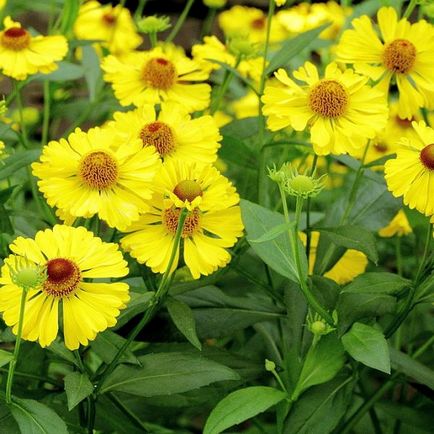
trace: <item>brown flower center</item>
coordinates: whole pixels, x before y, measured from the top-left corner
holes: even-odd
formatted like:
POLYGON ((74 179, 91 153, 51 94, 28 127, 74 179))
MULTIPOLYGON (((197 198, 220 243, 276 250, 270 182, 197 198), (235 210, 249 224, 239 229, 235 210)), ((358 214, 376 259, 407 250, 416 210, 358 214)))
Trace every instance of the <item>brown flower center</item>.
POLYGON ((381 142, 377 142, 379 143, 375 143, 374 146, 375 150, 380 153, 386 153, 388 151, 388 147, 385 143, 381 142))
POLYGON ((105 14, 102 17, 103 22, 108 26, 113 26, 116 22, 116 17, 113 13, 109 12, 105 14))
POLYGON ((1 37, 1 42, 3 46, 9 49, 16 51, 20 51, 28 47, 31 41, 31 37, 29 33, 25 29, 18 27, 13 27, 4 31, 1 37))
POLYGON ((261 17, 256 19, 251 22, 251 28, 259 30, 264 29, 266 26, 266 19, 265 17, 261 17))
POLYGON ((116 183, 118 176, 118 168, 117 163, 112 156, 103 151, 95 151, 84 156, 79 165, 79 176, 86 185, 91 188, 100 190, 109 188, 116 183))
POLYGON ((173 192, 179 199, 183 201, 187 200, 187 201, 191 202, 197 197, 202 196, 203 192, 198 182, 191 180, 183 180, 177 184, 173 191, 173 192))
POLYGON ((175 67, 172 62, 163 58, 153 58, 148 61, 145 65, 142 75, 144 81, 151 87, 161 90, 167 90, 171 88, 175 82, 177 76, 175 67))
POLYGON ((420 153, 420 159, 422 163, 426 168, 430 170, 434 170, 434 144, 430 144, 425 147, 424 147, 420 153))
POLYGON ((63 258, 56 258, 48 261, 46 265, 47 277, 43 287, 44 291, 53 296, 60 297, 66 296, 73 292, 79 285, 81 278, 81 273, 78 266, 71 260, 63 258))
POLYGON ((409 41, 405 39, 397 39, 386 45, 385 50, 383 56, 384 65, 390 70, 394 72, 403 74, 407 73, 411 69, 414 64, 416 57, 416 49, 414 45, 409 41))
POLYGON ((175 147, 175 138, 171 127, 164 123, 159 121, 155 121, 144 126, 140 133, 140 138, 142 139, 144 146, 155 146, 159 154, 163 157, 173 151, 175 147))
MULTIPOLYGON (((182 233, 182 237, 185 238, 193 235, 200 227, 200 218, 198 209, 188 214, 185 220, 182 233)), ((178 227, 179 217, 182 209, 176 208, 169 208, 164 211, 163 216, 163 222, 167 229, 170 233, 175 234, 178 227)))
POLYGON ((348 103, 348 95, 346 90, 342 84, 334 80, 323 80, 314 86, 310 92, 309 97, 309 105, 313 112, 321 116, 335 118, 344 114, 348 103))
POLYGON ((396 122, 400 127, 405 128, 411 128, 412 126, 412 122, 415 120, 414 117, 413 117, 409 119, 403 119, 398 116, 396 116, 395 119, 396 122))

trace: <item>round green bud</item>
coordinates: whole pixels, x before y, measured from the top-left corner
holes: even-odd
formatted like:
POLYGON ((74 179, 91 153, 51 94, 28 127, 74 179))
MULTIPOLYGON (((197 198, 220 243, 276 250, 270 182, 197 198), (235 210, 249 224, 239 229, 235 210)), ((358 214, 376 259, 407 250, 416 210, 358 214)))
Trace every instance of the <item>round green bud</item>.
POLYGON ((148 16, 141 19, 137 24, 139 31, 146 34, 162 32, 166 30, 171 27, 170 20, 168 17, 164 16, 159 17, 155 15, 151 16, 148 16))
POLYGON ((24 267, 17 271, 13 277, 14 283, 22 288, 33 288, 37 286, 41 283, 41 273, 38 268, 30 267, 24 267))
POLYGON ((228 47, 230 52, 236 56, 244 57, 250 57, 256 54, 257 50, 253 44, 246 38, 234 38, 229 41, 228 47))
POLYGON ((227 1, 228 0, 203 0, 204 5, 210 8, 215 8, 215 9, 224 7, 226 5, 227 1))
POLYGON ((270 372, 274 371, 276 367, 275 363, 274 362, 267 359, 265 361, 265 369, 270 372))
POLYGON ((318 335, 323 334, 326 330, 326 324, 322 321, 315 321, 310 325, 310 329, 312 333, 318 335))
POLYGON ((314 180, 310 177, 306 175, 298 175, 288 181, 288 185, 290 189, 297 193, 302 194, 307 194, 315 189, 315 184, 314 180))

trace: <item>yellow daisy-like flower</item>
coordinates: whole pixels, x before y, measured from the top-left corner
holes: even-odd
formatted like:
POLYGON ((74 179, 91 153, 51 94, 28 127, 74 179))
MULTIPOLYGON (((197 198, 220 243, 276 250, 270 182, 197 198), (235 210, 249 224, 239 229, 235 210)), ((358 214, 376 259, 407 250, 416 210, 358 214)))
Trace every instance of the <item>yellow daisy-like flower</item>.
POLYGON ((388 160, 385 164, 385 177, 388 188, 395 197, 403 196, 403 202, 412 209, 416 208, 420 212, 428 216, 434 214, 434 130, 421 121, 420 123, 414 122, 412 124, 418 136, 417 139, 402 138, 398 145, 400 145, 396 152, 396 158, 388 160))
MULTIPOLYGON (((335 281, 337 283, 341 285, 351 282, 356 277, 364 272, 368 264, 368 260, 365 254, 353 249, 348 249, 332 268, 324 274, 324 276, 335 281)), ((320 234, 318 231, 311 231, 311 243, 309 259, 309 274, 313 274, 320 234)), ((300 233, 300 237, 303 243, 306 243, 306 233, 300 233)))
POLYGON ((279 69, 275 74, 276 78, 285 85, 285 88, 267 85, 262 100, 264 104, 263 113, 268 116, 267 123, 270 130, 275 131, 290 126, 297 131, 302 131, 309 127, 311 139, 315 153, 320 155, 348 153, 355 154, 385 126, 388 114, 384 94, 380 91, 367 85, 368 78, 357 74, 349 69, 342 71, 338 69, 336 63, 329 64, 326 68, 324 78, 320 78, 316 67, 311 62, 306 62, 304 66, 295 71, 293 75, 297 80, 307 83, 302 87, 289 78, 285 70, 279 69))
POLYGON ((60 209, 67 215, 78 217, 90 217, 96 214, 110 226, 123 230, 133 221, 139 219, 139 213, 146 209, 146 199, 150 199, 152 182, 161 164, 158 154, 153 146, 144 147, 142 141, 137 138, 128 140, 112 131, 96 127, 85 133, 78 128, 68 136, 68 140, 51 141, 43 149, 40 162, 32 164, 33 174, 40 179, 38 185, 49 205, 60 209))
POLYGON ((423 20, 411 25, 405 18, 398 20, 396 11, 391 7, 382 7, 378 12, 377 16, 379 31, 381 35, 381 40, 367 15, 355 19, 352 23, 353 29, 344 32, 336 51, 338 61, 353 64, 357 71, 370 77, 375 81, 380 80, 379 86, 387 90, 392 79, 395 78, 399 93, 399 117, 410 119, 420 107, 434 108, 434 27, 423 20))
MULTIPOLYGON (((267 18, 265 13, 261 10, 256 8, 237 5, 219 14, 218 19, 219 25, 224 34, 227 38, 240 37, 244 37, 253 42, 265 42, 267 25, 267 18)), ((271 25, 270 38, 270 42, 276 42, 281 41, 288 37, 288 34, 280 23, 276 20, 272 20, 271 25)))
POLYGON ((413 231, 410 225, 406 216, 405 212, 401 209, 390 222, 387 226, 379 230, 379 235, 382 237, 392 237, 396 235, 400 237, 407 235, 413 231))
POLYGON ((330 1, 326 3, 301 3, 295 6, 277 13, 275 19, 291 34, 296 35, 320 26, 326 23, 331 23, 326 29, 322 31, 319 37, 322 39, 335 39, 345 22, 346 18, 351 14, 352 9, 347 7, 343 7, 334 1, 330 1))
POLYGON ((205 163, 213 163, 217 157, 217 151, 220 146, 219 141, 221 137, 215 121, 212 116, 203 116, 192 119, 185 108, 176 103, 168 103, 161 104, 161 109, 157 116, 154 106, 147 105, 130 112, 118 112, 114 114, 115 121, 111 121, 108 126, 115 133, 121 134, 127 138, 140 139, 144 146, 154 146, 159 154, 165 161, 172 158, 205 163))
MULTIPOLYGON (((155 272, 163 273, 167 268, 173 245, 174 236, 177 229, 181 208, 187 208, 188 212, 182 234, 182 243, 183 259, 195 280, 202 275, 208 275, 230 262, 231 256, 226 249, 232 247, 243 232, 239 202, 239 197, 231 183, 212 166, 206 166, 171 160, 164 164, 154 183, 155 192, 150 202, 151 210, 141 216, 140 220, 132 225, 128 230, 129 234, 121 240, 122 247, 141 263, 145 263, 155 272)), ((178 250, 174 267, 178 264, 179 254, 178 250)))
POLYGON ((36 341, 43 347, 50 345, 58 335, 58 321, 60 304, 63 312, 62 329, 66 347, 73 351, 81 345, 88 345, 88 341, 95 339, 97 333, 115 325, 116 318, 129 300, 129 288, 126 283, 118 282, 109 283, 106 279, 122 277, 128 275, 128 268, 117 245, 112 243, 106 243, 82 227, 75 228, 56 224, 53 229, 38 232, 34 239, 18 237, 10 247, 13 253, 6 259, 1 271, 0 310, 7 325, 11 326, 14 333, 17 334, 20 299, 23 290, 12 282, 11 270, 18 268, 24 259, 29 263, 42 267, 46 272, 46 278, 40 286, 29 290, 25 307, 22 335, 25 340, 36 341), (92 279, 105 279, 105 282, 97 282, 92 279))
POLYGON ((158 104, 164 101, 171 101, 180 103, 190 112, 204 109, 209 105, 211 88, 207 83, 197 83, 206 80, 209 75, 209 71, 204 70, 201 65, 185 56, 183 52, 175 48, 159 47, 145 52, 133 52, 120 59, 109 55, 102 64, 102 68, 105 72, 104 79, 112 84, 116 98, 125 106, 132 104, 139 106, 146 104, 158 104))
POLYGON ((64 58, 68 50, 68 46, 67 41, 64 36, 59 35, 51 36, 32 36, 26 29, 22 28, 20 23, 12 21, 10 17, 6 17, 4 21, 4 30, 0 32, 0 68, 4 74, 17 80, 22 80, 26 79, 28 75, 39 73, 50 73, 58 68, 57 62, 64 58))
POLYGON ((137 33, 134 22, 128 9, 120 6, 102 5, 97 1, 88 1, 80 7, 79 14, 74 25, 74 33, 77 39, 99 40, 104 41, 100 44, 109 49, 110 52, 118 55, 126 53, 138 47, 141 43, 142 39, 137 33))
POLYGON ((241 119, 251 117, 255 117, 260 115, 259 104, 258 97, 253 90, 249 90, 244 96, 236 100, 230 104, 230 107, 233 111, 237 119, 241 119))
MULTIPOLYGON (((204 36, 204 44, 197 44, 192 46, 192 54, 195 61, 202 62, 211 70, 216 70, 222 68, 219 64, 206 60, 209 59, 213 59, 221 62, 233 67, 235 67, 237 63, 237 55, 231 52, 230 47, 228 47, 218 40, 217 36, 204 36)), ((259 81, 262 73, 263 63, 263 58, 259 56, 243 59, 238 64, 237 69, 241 75, 251 77, 254 81, 259 81)))

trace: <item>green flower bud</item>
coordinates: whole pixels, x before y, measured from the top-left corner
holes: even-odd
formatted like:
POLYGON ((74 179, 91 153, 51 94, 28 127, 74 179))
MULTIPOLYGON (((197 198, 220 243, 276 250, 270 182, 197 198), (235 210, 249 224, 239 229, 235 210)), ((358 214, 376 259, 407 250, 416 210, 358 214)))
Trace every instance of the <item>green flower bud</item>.
POLYGON ((321 335, 325 333, 327 329, 327 326, 324 321, 323 321, 317 320, 319 321, 314 321, 310 326, 310 330, 313 334, 317 335, 321 335))
POLYGON ((247 38, 234 38, 229 41, 228 46, 229 51, 233 54, 238 57, 245 58, 253 57, 257 55, 257 49, 255 45, 250 42, 247 38))
POLYGON ((276 366, 274 362, 267 359, 265 361, 265 367, 266 371, 271 372, 275 371, 276 367, 276 366))
POLYGON ((158 17, 154 15, 152 16, 148 16, 141 19, 137 24, 139 31, 146 34, 162 32, 166 30, 171 27, 170 21, 169 17, 165 16, 158 17))
POLYGON ((227 2, 227 0, 203 0, 204 5, 210 8, 212 8, 216 9, 221 8, 225 6, 227 2))
POLYGON ((13 267, 8 263, 11 279, 14 284, 26 291, 30 289, 37 288, 43 284, 47 277, 45 268, 20 257, 15 257, 15 267, 13 267))

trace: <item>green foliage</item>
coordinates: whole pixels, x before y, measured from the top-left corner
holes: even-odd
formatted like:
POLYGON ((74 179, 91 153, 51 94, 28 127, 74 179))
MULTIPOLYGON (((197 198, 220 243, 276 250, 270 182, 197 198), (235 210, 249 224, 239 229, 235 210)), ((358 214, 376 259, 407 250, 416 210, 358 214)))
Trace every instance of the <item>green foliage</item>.
POLYGON ((93 391, 93 386, 86 374, 77 372, 71 372, 64 377, 65 387, 65 391, 67 396, 68 402, 68 406, 69 412, 80 403, 84 399, 90 395, 93 391))

